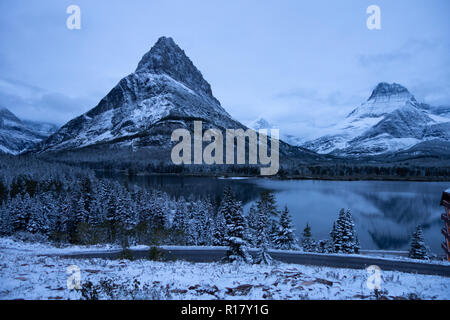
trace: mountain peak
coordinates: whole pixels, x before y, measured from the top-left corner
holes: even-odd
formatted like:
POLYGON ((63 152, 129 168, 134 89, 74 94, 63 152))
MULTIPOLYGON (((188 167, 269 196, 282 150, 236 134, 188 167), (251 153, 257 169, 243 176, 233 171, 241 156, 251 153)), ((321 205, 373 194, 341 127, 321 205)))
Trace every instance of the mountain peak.
POLYGON ((0 122, 1 122, 5 119, 7 119, 14 122, 20 123, 22 121, 18 119, 15 114, 13 114, 10 110, 5 107, 1 107, 0 105, 0 122))
POLYGON ((155 74, 165 74, 177 81, 181 82, 191 89, 199 93, 203 93, 211 97, 212 97, 212 92, 210 84, 204 79, 201 73, 194 65, 186 54, 175 42, 171 37, 163 37, 165 36, 159 38, 150 51, 145 54, 139 63, 136 72, 147 72, 155 74))
POLYGON ((265 119, 261 117, 260 117, 248 124, 248 127, 253 129, 254 130, 264 129, 268 129, 272 128, 272 125, 265 119))
POLYGON ((385 82, 381 82, 376 86, 371 95, 368 101, 372 100, 376 100, 380 98, 389 98, 389 99, 394 96, 404 97, 408 98, 412 98, 414 99, 413 95, 408 91, 408 89, 403 86, 399 84, 395 83, 390 84, 385 82))

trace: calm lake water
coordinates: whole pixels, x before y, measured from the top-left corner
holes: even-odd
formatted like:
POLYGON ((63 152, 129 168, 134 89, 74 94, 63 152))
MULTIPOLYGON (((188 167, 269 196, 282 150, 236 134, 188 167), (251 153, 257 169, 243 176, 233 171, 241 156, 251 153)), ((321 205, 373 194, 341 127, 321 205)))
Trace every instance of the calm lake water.
POLYGON ((354 218, 362 249, 404 250, 408 248, 410 236, 418 224, 423 224, 426 244, 436 253, 442 254, 440 243, 444 240, 440 230, 443 226, 440 216, 443 211, 439 204, 442 191, 450 187, 450 182, 402 182, 380 181, 329 181, 307 180, 276 180, 256 178, 244 179, 226 179, 207 177, 184 177, 159 175, 161 176, 113 176, 125 183, 136 184, 144 187, 161 189, 176 197, 192 195, 196 197, 206 195, 219 198, 226 185, 231 185, 237 197, 245 204, 246 213, 251 205, 256 201, 260 192, 264 190, 273 190, 280 209, 285 205, 289 207, 298 235, 302 231, 307 222, 311 225, 314 239, 325 239, 329 237, 329 231, 341 208, 351 209, 354 218))

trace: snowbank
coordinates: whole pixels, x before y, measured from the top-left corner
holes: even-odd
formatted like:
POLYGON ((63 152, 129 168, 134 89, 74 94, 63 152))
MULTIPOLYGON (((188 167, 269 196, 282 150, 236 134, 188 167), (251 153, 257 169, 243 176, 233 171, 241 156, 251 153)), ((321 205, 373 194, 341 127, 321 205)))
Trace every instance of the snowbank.
MULTIPOLYGON (((71 275, 67 273, 67 267, 74 265, 80 270, 81 283, 91 282, 96 286, 102 279, 108 279, 117 286, 113 296, 100 295, 99 298, 128 299, 132 298, 147 299, 304 299, 375 299, 374 291, 367 286, 367 281, 372 274, 362 270, 341 269, 320 267, 312 267, 281 263, 271 266, 238 264, 171 262, 167 262, 89 259, 91 260, 64 259, 54 256, 40 256, 39 245, 34 244, 27 246, 9 239, 0 242, 0 299, 79 299, 82 295, 75 290, 68 290, 67 281, 71 275)), ((383 271, 381 275, 380 292, 385 298, 392 299, 416 298, 427 299, 450 299, 450 283, 446 277, 419 275, 383 271)), ((55 250, 69 250, 74 248, 54 249, 55 250)))

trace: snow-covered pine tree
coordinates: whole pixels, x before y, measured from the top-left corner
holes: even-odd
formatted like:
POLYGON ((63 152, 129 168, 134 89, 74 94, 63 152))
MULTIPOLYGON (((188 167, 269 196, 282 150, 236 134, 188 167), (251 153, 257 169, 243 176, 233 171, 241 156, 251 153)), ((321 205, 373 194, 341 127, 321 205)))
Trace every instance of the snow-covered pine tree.
POLYGON ((183 233, 187 232, 186 231, 186 224, 187 216, 186 218, 187 207, 185 199, 182 196, 176 203, 175 213, 174 216, 172 224, 172 228, 176 231, 183 233))
POLYGON ((197 205, 194 199, 190 199, 190 201, 186 203, 185 224, 185 233, 186 243, 189 245, 197 245, 197 241, 199 236, 199 231, 200 227, 198 224, 197 215, 198 211, 197 205))
POLYGON ((280 227, 279 222, 280 213, 277 207, 277 205, 275 197, 273 192, 269 191, 264 195, 262 196, 265 198, 266 208, 268 213, 270 228, 270 233, 271 247, 276 247, 275 241, 280 227))
POLYGON ((12 234, 14 230, 13 229, 13 225, 10 212, 8 210, 8 206, 5 201, 4 203, 0 205, 0 235, 4 235, 8 236, 12 234))
POLYGON ((137 224, 137 219, 136 214, 135 207, 130 194, 127 190, 122 190, 117 200, 117 215, 121 222, 121 225, 128 231, 134 228, 137 224))
POLYGON ((305 252, 315 252, 317 249, 317 245, 312 236, 311 229, 311 228, 308 222, 306 225, 306 226, 303 231, 302 238, 302 247, 305 252))
POLYGON ((429 258, 427 253, 427 249, 424 241, 422 227, 418 225, 416 230, 413 234, 411 240, 409 253, 409 257, 415 259, 419 259, 424 260, 429 258))
POLYGON ((279 227, 279 211, 278 211, 274 194, 270 191, 264 191, 260 194, 260 198, 257 203, 257 210, 262 212, 263 210, 268 220, 268 234, 270 242, 268 243, 269 247, 275 247, 275 239, 277 235, 279 227))
POLYGON ((86 212, 90 212, 91 206, 93 199, 93 194, 92 196, 93 191, 92 186, 92 182, 88 175, 80 180, 80 189, 81 195, 83 198, 86 212))
POLYGON ((7 205, 7 209, 11 217, 14 232, 21 231, 25 231, 27 227, 30 216, 29 212, 26 210, 24 210, 24 203, 30 201, 29 195, 26 192, 25 196, 18 194, 13 198, 8 201, 7 205))
POLYGON ((230 187, 226 187, 224 193, 219 211, 225 217, 226 227, 226 240, 228 247, 226 257, 229 262, 239 261, 243 261, 247 263, 251 263, 251 257, 247 250, 247 244, 244 239, 245 233, 245 224, 241 202, 235 199, 230 187))
POLYGON ((75 216, 76 224, 87 221, 88 213, 86 210, 85 205, 84 197, 82 196, 80 196, 77 202, 75 209, 75 216))
POLYGON ((27 200, 24 204, 23 210, 29 212, 29 220, 27 226, 27 231, 34 234, 38 233, 43 234, 47 234, 49 225, 47 218, 45 209, 39 198, 34 197, 27 200))
POLYGON ((253 246, 257 245, 256 244, 257 224, 258 219, 257 214, 257 207, 253 204, 250 208, 247 217, 246 222, 247 220, 247 233, 246 238, 249 244, 253 246))
POLYGON ((149 202, 151 214, 151 226, 153 230, 156 230, 161 231, 165 229, 166 221, 165 210, 164 212, 163 205, 162 196, 159 192, 155 192, 151 194, 151 199, 149 202))
POLYGON ((50 231, 54 230, 58 219, 58 213, 57 213, 55 200, 50 193, 42 193, 38 198, 38 206, 40 203, 41 209, 41 213, 42 217, 41 218, 43 221, 43 225, 40 232, 44 233, 48 235, 50 231))
POLYGON ((215 216, 214 221, 213 243, 214 246, 226 246, 227 244, 226 240, 227 230, 226 222, 222 212, 218 211, 215 216))
POLYGON ((334 248, 333 243, 331 240, 319 240, 316 247, 316 251, 320 253, 332 253, 334 252, 334 248))
POLYGON ((268 264, 268 265, 272 264, 273 260, 268 252, 268 248, 271 243, 270 234, 270 228, 271 226, 268 214, 268 212, 262 204, 261 206, 258 202, 257 209, 256 232, 255 243, 258 250, 255 262, 259 264, 268 264))
POLYGON ((8 189, 5 184, 1 179, 0 181, 0 205, 1 205, 7 200, 8 196, 8 189))
POLYGON ((195 218, 197 227, 196 230, 198 239, 196 241, 198 245, 207 245, 211 244, 212 240, 212 230, 213 232, 211 216, 212 212, 212 206, 209 199, 197 200, 195 205, 197 213, 195 218))
POLYGON ((355 253, 359 251, 359 248, 357 244, 357 238, 354 224, 352 216, 350 210, 345 211, 344 209, 341 209, 338 218, 334 224, 331 233, 330 231, 331 239, 333 244, 334 252, 339 253, 355 253))
POLYGON ((274 243, 275 243, 277 249, 292 250, 298 249, 297 239, 295 238, 293 225, 292 224, 292 220, 287 205, 281 213, 278 231, 275 235, 274 243))
POLYGON ((117 225, 119 221, 116 211, 116 202, 117 204, 115 190, 111 190, 111 191, 107 199, 105 208, 106 212, 105 217, 105 223, 107 227, 107 234, 108 240, 111 244, 112 243, 116 240, 117 226, 117 225))

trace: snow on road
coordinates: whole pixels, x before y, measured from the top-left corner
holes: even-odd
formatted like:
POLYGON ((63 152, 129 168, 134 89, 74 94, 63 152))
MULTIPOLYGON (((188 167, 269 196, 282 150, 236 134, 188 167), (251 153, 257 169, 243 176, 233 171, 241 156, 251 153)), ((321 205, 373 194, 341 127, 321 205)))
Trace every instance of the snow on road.
MULTIPOLYGON (((27 244, 1 239, 0 244, 0 299, 81 299, 81 293, 67 288, 67 281, 71 275, 67 273, 67 267, 74 265, 80 270, 81 284, 85 284, 90 281, 98 290, 100 299, 284 299, 375 299, 374 291, 368 288, 367 281, 371 275, 365 270, 356 270, 306 266, 280 263, 272 266, 212 263, 190 263, 182 261, 160 262, 146 260, 130 261, 126 260, 78 259, 63 259, 58 257, 40 256, 43 251, 48 252, 52 247, 41 244, 27 244), (103 287, 98 286, 102 280, 110 280, 103 283, 103 287), (113 290, 102 290, 111 287, 112 283, 113 290)), ((409 298, 432 299, 450 299, 450 278, 382 271, 381 276, 381 295, 387 299, 409 298)))

